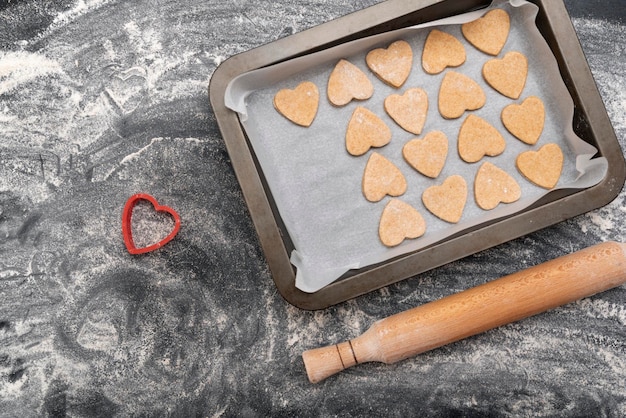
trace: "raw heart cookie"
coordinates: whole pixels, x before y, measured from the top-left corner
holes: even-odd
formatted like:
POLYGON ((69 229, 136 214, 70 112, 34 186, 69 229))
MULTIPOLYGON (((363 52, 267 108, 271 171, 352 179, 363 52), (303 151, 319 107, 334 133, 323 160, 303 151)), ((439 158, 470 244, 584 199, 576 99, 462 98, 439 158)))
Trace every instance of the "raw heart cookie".
POLYGON ((385 207, 381 216, 379 227, 379 236, 382 242, 385 246, 392 247, 400 244, 406 239, 414 239, 424 235, 426 228, 426 224, 424 219, 420 213, 412 206, 398 199, 392 199, 385 207))
POLYGON ((422 201, 427 209, 436 216, 445 221, 451 223, 457 223, 461 219, 467 198, 467 185, 465 180, 462 176, 454 175, 447 178, 442 185, 431 186, 424 191, 422 195, 422 201))
POLYGON ((371 71, 384 82, 394 87, 398 88, 402 86, 408 77, 411 71, 413 60, 413 54, 411 46, 405 41, 399 40, 394 42, 386 49, 382 48, 378 48, 371 51, 366 55, 366 62, 371 71))
POLYGON ((486 95, 478 83, 466 75, 454 71, 450 71, 445 74, 440 88, 438 102, 440 114, 447 119, 455 119, 461 117, 466 110, 475 110, 481 108, 486 102, 486 95))
POLYGON ((330 102, 336 106, 344 106, 354 99, 359 100, 364 100, 368 99, 373 95, 374 89, 373 85, 369 79, 358 67, 346 60, 341 59, 330 74, 327 89, 327 94, 330 102))
POLYGON ((547 189, 551 189, 556 186, 561 175, 564 158, 561 148, 556 143, 549 143, 540 148, 538 151, 529 151, 521 153, 516 160, 516 165, 521 174, 534 184, 547 189))
POLYGON ((392 137, 392 133, 388 126, 377 115, 365 108, 359 106, 355 109, 349 122, 346 134, 346 149, 351 155, 358 156, 365 154, 371 147, 381 147, 389 143, 392 137))
POLYGON ((472 163, 479 161, 485 156, 496 156, 503 153, 506 146, 506 142, 504 138, 497 129, 490 124, 485 120, 475 115, 469 115, 463 123, 460 129, 458 139, 458 151, 460 156, 465 162, 472 163))
POLYGON ((375 152, 370 157, 365 168, 362 181, 362 190, 366 199, 371 202, 378 202, 387 195, 396 197, 404 194, 407 188, 407 183, 405 178, 401 171, 389 160, 380 154, 375 152))
POLYGON ((405 144, 402 151, 404 159, 416 170, 426 176, 431 178, 435 178, 439 175, 445 164, 448 152, 448 140, 445 134, 439 131, 434 131, 429 133, 422 139, 417 138, 410 141, 405 144))
POLYGON ((319 91, 316 85, 311 82, 307 81, 298 85, 294 90, 286 89, 282 89, 277 92, 273 101, 274 105, 278 112, 294 123, 301 126, 308 127, 312 124, 317 112, 319 103, 319 91))
POLYGON ((518 99, 520 96, 525 86, 528 72, 528 62, 526 57, 522 54, 515 51, 510 51, 501 59, 493 59, 486 62, 483 67, 482 72, 484 78, 487 83, 497 91, 503 95, 512 99, 518 99))
POLYGON ((508 131, 523 142, 530 145, 536 144, 543 130, 545 121, 545 108, 542 100, 534 96, 530 96, 520 104, 512 104, 505 107, 501 114, 501 120, 508 131))
POLYGON ((494 56, 498 55, 506 43, 510 29, 510 16, 505 10, 499 9, 493 9, 478 19, 461 25, 461 29, 464 36, 471 44, 481 51, 494 56))
POLYGON ((387 97, 384 102, 384 106, 385 110, 396 123, 405 130, 411 133, 418 135, 421 133, 425 123, 428 109, 428 98, 427 94, 423 89, 417 88, 410 88, 403 95, 393 94, 387 97))
POLYGON ((518 200, 521 196, 521 189, 517 181, 506 172, 493 164, 485 161, 479 169, 475 177, 474 188, 475 199, 478 206, 485 210, 489 210, 493 209, 500 203, 512 203, 518 200))
POLYGON ((425 42, 424 49, 422 55, 422 66, 425 72, 429 74, 439 74, 447 67, 457 67, 463 64, 466 59, 466 53, 463 44, 456 38, 452 35, 434 28, 429 34, 425 42))

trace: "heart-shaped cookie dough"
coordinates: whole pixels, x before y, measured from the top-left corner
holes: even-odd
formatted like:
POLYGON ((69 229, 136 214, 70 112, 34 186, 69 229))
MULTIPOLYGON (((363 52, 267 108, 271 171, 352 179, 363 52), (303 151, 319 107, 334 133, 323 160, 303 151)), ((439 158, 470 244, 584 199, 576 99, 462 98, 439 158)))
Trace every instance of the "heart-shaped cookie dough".
POLYGON ((405 177, 396 165, 379 153, 373 152, 369 158, 365 168, 362 180, 362 190, 366 199, 371 202, 377 202, 383 199, 387 195, 395 197, 399 196, 405 193, 407 189, 407 183, 405 177))
POLYGON ((341 59, 330 74, 327 89, 328 100, 335 106, 344 106, 354 99, 357 100, 365 100, 370 98, 373 94, 374 90, 374 86, 365 73, 352 63, 344 59, 341 59))
POLYGON ((521 153, 516 160, 516 165, 521 174, 533 183, 546 189, 551 189, 555 187, 559 180, 562 172, 564 157, 563 153, 558 144, 553 143, 549 143, 540 148, 538 151, 529 151, 521 153))
POLYGON ((422 55, 422 66, 425 72, 429 74, 436 74, 440 73, 447 67, 457 67, 463 64, 466 59, 466 54, 464 46, 457 38, 450 34, 433 28, 426 39, 422 55))
POLYGON ((447 119, 455 119, 461 117, 466 110, 475 110, 484 106, 486 102, 486 96, 483 90, 478 83, 466 75, 454 71, 450 71, 445 74, 440 87, 438 102, 439 109, 441 116, 447 119))
POLYGON ((384 106, 385 110, 396 123, 405 130, 411 133, 418 135, 421 133, 425 123, 428 110, 428 95, 422 88, 410 88, 403 95, 393 94, 387 97, 384 102, 384 106))
POLYGON ((526 99, 520 104, 512 104, 505 107, 501 114, 501 120, 508 131, 517 138, 526 144, 533 145, 537 143, 543 131, 545 120, 545 108, 542 100, 534 95, 526 99))
POLYGON ((462 216, 466 203, 468 191, 465 179, 459 175, 452 175, 445 180, 442 184, 429 187, 422 193, 422 202, 428 210, 436 216, 445 221, 451 223, 458 223, 462 216))
POLYGON ((495 208, 501 203, 512 203, 518 200, 521 196, 521 189, 516 180, 505 171, 489 162, 485 162, 480 167, 475 177, 474 190, 475 201, 479 207, 485 210, 490 210, 495 208))
POLYGON ((521 53, 516 51, 512 51, 505 54, 502 59, 493 59, 486 62, 483 66, 482 73, 485 80, 488 84, 501 94, 512 99, 518 99, 524 89, 526 83, 528 72, 528 63, 527 58, 521 53))
POLYGON ((448 152, 448 140, 445 134, 439 131, 434 131, 429 133, 422 139, 416 138, 408 142, 404 145, 402 150, 403 156, 407 163, 419 172, 428 177, 435 178, 439 175, 445 165, 448 152))
POLYGON ((461 29, 466 40, 479 50, 494 56, 498 55, 506 43, 510 29, 510 16, 504 9, 492 9, 480 18, 462 25, 461 29))
POLYGON ((496 156, 502 154, 506 147, 506 142, 504 138, 497 129, 485 120, 475 115, 469 115, 463 123, 460 129, 458 139, 458 148, 459 156, 465 161, 469 163, 477 162, 485 156, 496 156))
POLYGON ((372 112, 364 107, 358 106, 354 111, 348 125, 346 136, 346 149, 351 155, 358 156, 365 154, 371 147, 380 147, 384 146, 390 142, 392 136, 392 132, 382 119, 372 112))
POLYGON ((391 199, 384 209, 379 224, 379 236, 382 243, 386 246, 391 247, 399 245, 406 239, 414 239, 424 235, 426 228, 426 222, 420 213, 412 206, 398 199, 391 199))
POLYGON ((409 43, 403 40, 398 40, 389 45, 388 48, 378 48, 371 51, 366 55, 366 62, 371 71, 380 79, 384 82, 396 88, 401 87, 407 79, 412 69, 413 57, 412 49, 409 43))
POLYGON ((319 91, 316 85, 311 82, 307 81, 300 84, 294 89, 282 89, 277 92, 274 97, 273 103, 278 112, 294 123, 301 126, 308 127, 311 125, 317 113, 319 102, 319 91))

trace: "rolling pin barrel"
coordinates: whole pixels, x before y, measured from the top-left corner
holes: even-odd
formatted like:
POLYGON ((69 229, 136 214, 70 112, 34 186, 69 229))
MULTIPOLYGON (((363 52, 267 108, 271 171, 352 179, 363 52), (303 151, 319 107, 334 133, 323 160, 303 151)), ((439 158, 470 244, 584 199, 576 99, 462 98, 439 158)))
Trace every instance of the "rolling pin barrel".
POLYGON ((374 361, 390 364, 461 339, 516 321, 618 286, 626 282, 626 244, 607 242, 584 249, 441 299, 394 315, 376 322, 364 333, 354 339, 339 344, 306 351, 303 358, 309 380, 315 383, 356 364, 374 361))

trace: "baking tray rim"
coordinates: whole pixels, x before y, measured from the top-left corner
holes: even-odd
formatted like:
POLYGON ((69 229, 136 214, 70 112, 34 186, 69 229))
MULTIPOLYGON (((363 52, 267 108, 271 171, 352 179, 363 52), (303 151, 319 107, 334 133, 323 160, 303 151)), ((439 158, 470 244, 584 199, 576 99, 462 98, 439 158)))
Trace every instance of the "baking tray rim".
MULTIPOLYGON (((464 233, 419 250, 376 265, 350 272, 315 293, 305 293, 295 287, 295 269, 290 261, 290 242, 255 158, 254 153, 236 114, 224 105, 224 94, 228 83, 240 74, 361 37, 410 25, 416 13, 453 3, 455 0, 422 0, 409 5, 401 0, 389 0, 233 56, 222 62, 213 73, 209 85, 209 98, 255 228, 275 285, 285 300, 296 307, 309 310, 322 309, 414 276, 459 259, 531 233, 606 205, 618 196, 626 179, 626 165, 621 149, 563 1, 529 0, 540 8, 536 23, 556 56, 563 77, 575 103, 579 120, 591 137, 600 154, 608 160, 608 173, 598 185, 579 191, 562 190, 550 193, 546 203, 472 229, 464 233)), ((491 1, 479 0, 465 5, 464 11, 487 6, 491 1)), ((454 10, 447 15, 457 14, 463 11, 454 10)))

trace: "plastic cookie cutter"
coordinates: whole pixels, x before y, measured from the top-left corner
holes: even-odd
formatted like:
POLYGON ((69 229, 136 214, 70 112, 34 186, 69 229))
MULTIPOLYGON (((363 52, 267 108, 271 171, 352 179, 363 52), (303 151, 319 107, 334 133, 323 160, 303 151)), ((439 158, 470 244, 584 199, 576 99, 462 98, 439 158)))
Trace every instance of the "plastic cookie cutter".
POLYGON ((124 207, 122 217, 122 233, 127 250, 132 254, 140 254, 149 252, 158 249, 173 239, 177 234, 180 228, 180 217, 176 211, 168 206, 160 205, 154 197, 148 194, 140 193, 132 196, 128 199, 124 207), (149 201, 157 212, 164 212, 172 216, 175 222, 174 227, 168 235, 155 244, 140 248, 136 247, 133 239, 131 223, 133 210, 136 204, 142 200, 149 201))

